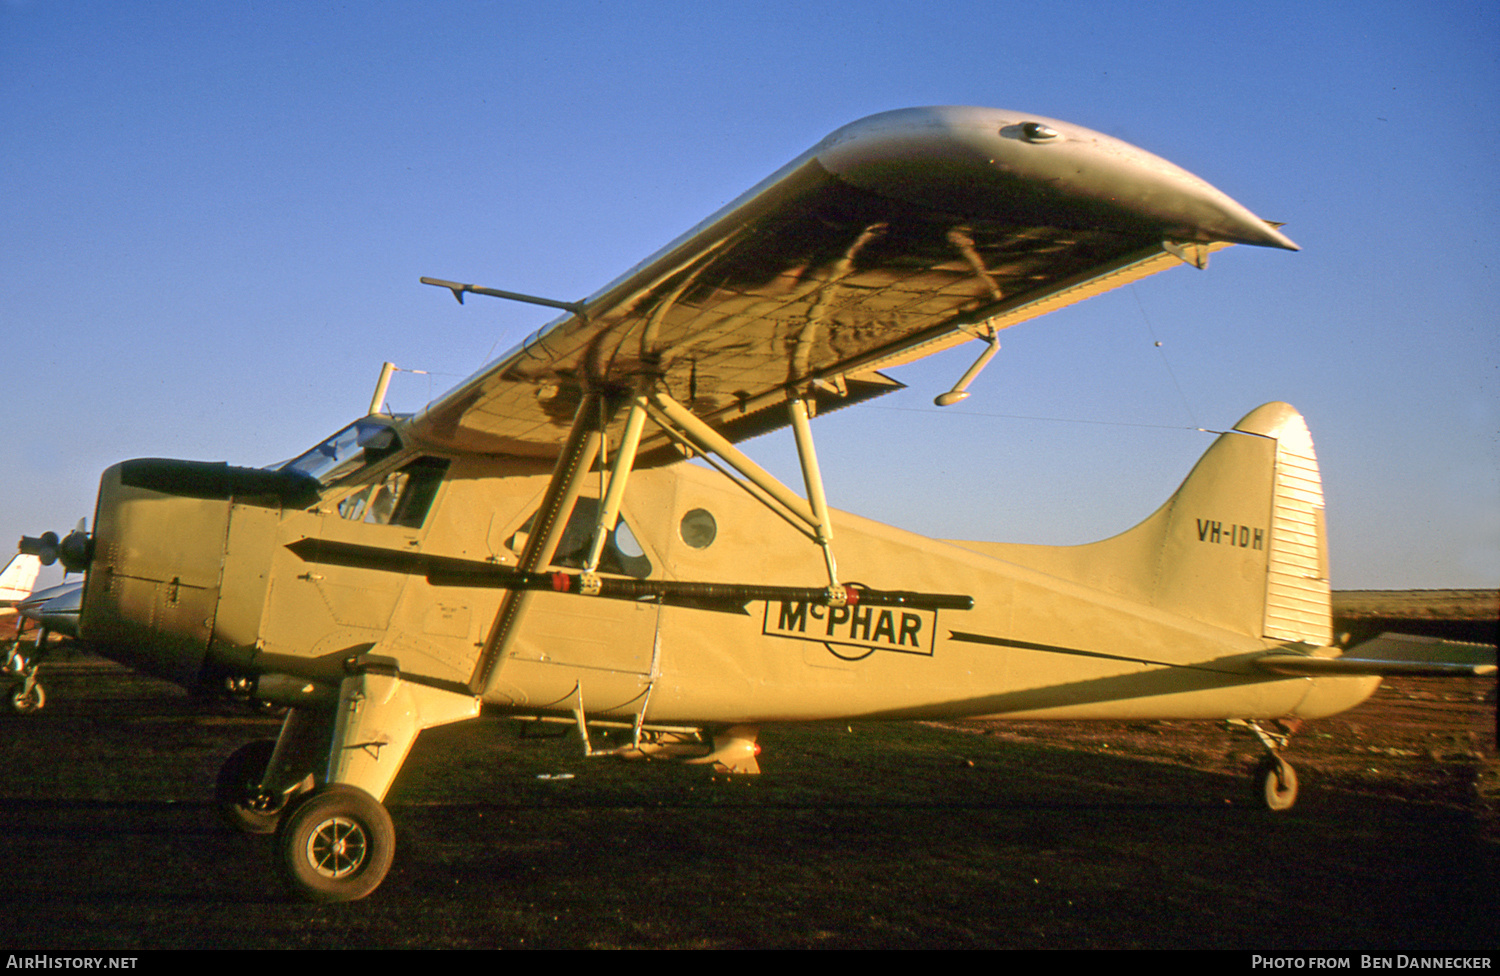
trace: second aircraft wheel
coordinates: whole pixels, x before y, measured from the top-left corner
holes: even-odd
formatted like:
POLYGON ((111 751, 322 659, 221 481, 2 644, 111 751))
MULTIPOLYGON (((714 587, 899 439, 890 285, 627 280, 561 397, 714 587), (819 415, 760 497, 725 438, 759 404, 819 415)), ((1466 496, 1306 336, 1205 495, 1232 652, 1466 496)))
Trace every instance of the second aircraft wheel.
POLYGON ((46 697, 43 686, 39 683, 33 682, 29 690, 23 680, 12 685, 7 694, 7 701, 11 709, 18 714, 31 714, 41 710, 45 703, 46 697))

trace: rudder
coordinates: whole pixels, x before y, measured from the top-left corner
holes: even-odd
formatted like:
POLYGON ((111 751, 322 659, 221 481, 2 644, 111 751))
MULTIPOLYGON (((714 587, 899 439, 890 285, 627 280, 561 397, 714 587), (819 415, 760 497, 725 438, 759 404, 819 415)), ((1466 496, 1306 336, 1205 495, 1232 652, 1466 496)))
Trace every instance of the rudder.
POLYGON ((1310 433, 1302 416, 1287 403, 1271 403, 1255 409, 1214 443, 1166 506, 1130 533, 1160 534, 1159 558, 1150 603, 1219 626, 1268 638, 1323 646, 1331 640, 1331 607, 1321 479, 1310 433))

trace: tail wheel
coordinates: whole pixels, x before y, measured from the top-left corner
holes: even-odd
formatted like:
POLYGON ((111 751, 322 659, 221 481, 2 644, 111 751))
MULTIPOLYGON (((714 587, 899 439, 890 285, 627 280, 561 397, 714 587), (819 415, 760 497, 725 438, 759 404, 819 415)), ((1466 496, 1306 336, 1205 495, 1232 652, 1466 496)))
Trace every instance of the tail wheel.
POLYGON ((394 855, 394 828, 388 813, 380 803, 363 790, 343 784, 333 784, 307 793, 288 810, 277 832, 278 862, 288 883, 303 899, 320 902, 354 901, 370 894, 385 879, 394 855))
POLYGON ((42 709, 46 700, 46 695, 43 687, 40 683, 32 682, 29 688, 26 682, 22 681, 12 685, 7 694, 7 700, 10 707, 17 714, 32 714, 42 709))
POLYGON ((215 797, 221 816, 232 827, 248 834, 270 834, 275 832, 284 807, 284 798, 268 795, 261 786, 275 747, 275 741, 267 739, 248 743, 231 754, 221 767, 216 780, 215 797))
POLYGON ((1294 768, 1278 756, 1272 755, 1266 757, 1257 767, 1255 778, 1257 794, 1268 809, 1275 812, 1287 810, 1293 806, 1297 797, 1298 789, 1297 777, 1294 768))

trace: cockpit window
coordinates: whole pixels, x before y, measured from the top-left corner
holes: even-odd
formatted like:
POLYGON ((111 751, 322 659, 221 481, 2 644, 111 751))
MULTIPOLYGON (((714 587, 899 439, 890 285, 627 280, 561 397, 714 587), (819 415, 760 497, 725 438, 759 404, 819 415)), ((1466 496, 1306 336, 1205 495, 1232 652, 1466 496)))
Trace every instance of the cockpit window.
POLYGON ((298 472, 313 477, 323 484, 329 484, 351 473, 366 463, 386 456, 401 447, 394 431, 387 423, 367 419, 357 421, 327 439, 316 447, 300 456, 279 466, 278 470, 298 472))
POLYGON ((342 518, 369 524, 392 525, 410 528, 421 528, 449 465, 446 459, 422 457, 361 488, 338 503, 338 512, 342 518))

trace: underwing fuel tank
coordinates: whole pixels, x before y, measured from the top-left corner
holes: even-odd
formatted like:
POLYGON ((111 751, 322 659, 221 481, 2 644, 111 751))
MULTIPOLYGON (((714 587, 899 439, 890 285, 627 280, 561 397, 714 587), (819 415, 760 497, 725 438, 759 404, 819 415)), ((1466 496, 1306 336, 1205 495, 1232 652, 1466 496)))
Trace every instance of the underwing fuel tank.
POLYGON ((219 606, 226 543, 232 502, 252 498, 276 507, 288 501, 304 501, 316 486, 308 479, 282 472, 237 468, 223 464, 143 458, 114 465, 102 474, 95 519, 94 548, 86 580, 79 635, 101 654, 191 688, 198 684, 219 606))

